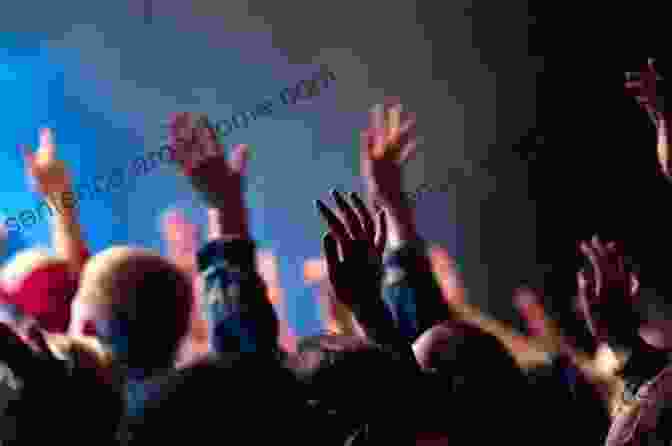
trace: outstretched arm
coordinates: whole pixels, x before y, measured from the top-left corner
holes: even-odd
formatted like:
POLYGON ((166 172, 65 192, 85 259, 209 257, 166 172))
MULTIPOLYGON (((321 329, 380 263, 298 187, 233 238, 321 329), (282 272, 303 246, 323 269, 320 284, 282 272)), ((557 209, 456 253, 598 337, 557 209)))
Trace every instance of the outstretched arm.
POLYGON ((34 154, 28 147, 24 148, 24 157, 27 167, 28 174, 34 182, 37 189, 44 197, 53 213, 51 221, 52 243, 57 254, 69 264, 72 273, 80 273, 89 255, 89 251, 83 237, 76 207, 76 198, 73 191, 71 177, 64 162, 56 158, 56 148, 52 129, 45 128, 40 130, 40 146, 34 154))
POLYGON ((449 308, 444 302, 442 292, 434 274, 426 243, 420 239, 416 229, 414 212, 407 197, 402 191, 402 177, 403 165, 416 151, 415 122, 412 116, 403 113, 402 106, 397 101, 386 105, 378 105, 371 111, 369 128, 362 133, 360 146, 362 174, 370 201, 385 210, 388 222, 388 239, 390 249, 385 260, 386 277, 384 291, 385 301, 390 307, 399 328, 411 343, 423 332, 437 323, 452 318, 449 308))
POLYGON ((243 184, 246 160, 247 146, 241 145, 234 147, 229 160, 224 157, 224 148, 217 141, 215 131, 207 120, 201 120, 199 125, 194 125, 193 115, 182 113, 173 117, 171 125, 171 145, 184 174, 189 178, 194 188, 202 197, 208 208, 209 225, 208 230, 209 243, 198 253, 198 268, 203 278, 204 288, 200 304, 209 325, 211 349, 215 351, 266 352, 277 351, 278 322, 273 308, 266 295, 266 289, 256 269, 256 247, 250 236, 247 221, 247 212, 244 201, 243 184))
POLYGON ((649 59, 647 63, 640 72, 632 73, 626 73, 626 81, 625 86, 628 93, 635 97, 641 107, 649 116, 657 130, 657 150, 658 160, 661 167, 662 171, 668 178, 672 178, 672 154, 670 151, 670 142, 669 140, 672 129, 672 117, 669 110, 665 110, 663 98, 658 88, 658 82, 662 80, 662 76, 656 71, 653 59, 649 59))

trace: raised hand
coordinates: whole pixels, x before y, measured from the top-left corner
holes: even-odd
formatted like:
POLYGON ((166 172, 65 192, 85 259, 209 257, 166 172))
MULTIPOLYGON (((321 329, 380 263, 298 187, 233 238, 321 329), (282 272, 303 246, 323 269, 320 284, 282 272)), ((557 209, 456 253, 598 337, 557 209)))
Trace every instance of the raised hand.
POLYGON ((634 275, 626 270, 624 257, 616 243, 603 244, 596 235, 590 242, 582 242, 579 247, 591 264, 591 268, 581 271, 577 273, 578 288, 578 299, 577 306, 585 318, 591 331, 598 341, 608 343, 611 347, 626 348, 636 339, 640 321, 634 309, 636 294, 640 286, 634 275))
POLYGON ((208 202, 217 204, 233 192, 239 192, 242 188, 242 181, 245 171, 247 156, 247 145, 238 145, 233 148, 231 157, 228 161, 224 155, 225 149, 218 141, 215 129, 205 117, 200 117, 196 123, 191 113, 179 113, 172 117, 170 124, 170 142, 176 160, 180 165, 184 174, 189 177, 196 190, 202 193, 208 202))
POLYGON ((52 130, 47 128, 40 130, 39 146, 36 152, 32 152, 30 148, 26 146, 22 147, 28 175, 33 181, 37 190, 49 199, 54 199, 57 195, 66 192, 70 192, 72 188, 72 181, 66 165, 64 161, 57 159, 56 147, 52 130))
POLYGON ((381 300, 380 292, 382 283, 382 256, 385 246, 387 233, 385 214, 382 210, 378 214, 376 223, 360 197, 354 193, 350 194, 351 204, 340 193, 333 190, 332 194, 342 217, 340 218, 321 201, 316 201, 317 208, 330 229, 323 239, 323 247, 327 263, 328 275, 337 299, 352 309, 357 317, 359 306, 366 306, 366 300, 381 300))
POLYGON ((657 154, 658 160, 663 172, 668 178, 672 179, 672 152, 670 149, 669 136, 672 131, 672 121, 669 117, 669 111, 664 111, 663 97, 658 88, 658 82, 663 79, 657 72, 654 66, 654 61, 650 58, 648 63, 640 73, 626 73, 626 89, 631 95, 635 97, 640 106, 648 113, 657 130, 657 154))
POLYGON ((371 200, 385 207, 396 207, 403 200, 402 187, 402 165, 415 154, 417 145, 415 120, 409 113, 404 113, 402 105, 395 100, 390 100, 388 104, 375 106, 370 113, 370 127, 361 134, 361 158, 362 172, 371 200))
POLYGON ((633 96, 644 110, 652 116, 654 120, 654 124, 657 123, 656 115, 663 112, 663 105, 661 99, 658 94, 657 88, 657 84, 662 78, 656 70, 654 66, 654 60, 650 58, 647 63, 640 72, 631 73, 631 72, 626 73, 626 81, 625 85, 627 92, 633 96))
POLYGON ((189 178, 195 190, 201 194, 209 207, 217 211, 217 218, 211 218, 210 233, 233 235, 247 234, 247 213, 244 205, 243 186, 248 154, 247 145, 234 146, 229 160, 224 155, 224 147, 218 142, 216 131, 207 119, 201 116, 196 124, 191 113, 180 113, 173 116, 170 123, 170 143, 175 159, 181 167, 182 172, 189 178), (226 216, 223 215, 222 209, 226 209, 226 216))

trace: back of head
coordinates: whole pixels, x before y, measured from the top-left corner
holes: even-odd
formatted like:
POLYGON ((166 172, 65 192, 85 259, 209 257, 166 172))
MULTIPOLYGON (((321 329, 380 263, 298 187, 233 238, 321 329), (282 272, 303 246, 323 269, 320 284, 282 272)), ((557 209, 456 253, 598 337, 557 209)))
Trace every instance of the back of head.
POLYGON ((299 364, 299 375, 307 385, 311 400, 319 412, 331 414, 331 422, 327 429, 332 437, 347 437, 358 431, 371 443, 388 443, 393 439, 396 443, 412 433, 406 420, 418 405, 414 402, 417 394, 415 368, 410 366, 399 356, 361 338, 354 336, 327 334, 302 339, 298 346, 299 364))
POLYGON ((142 414, 128 421, 128 436, 133 444, 148 444, 167 437, 177 444, 202 444, 211 443, 213 439, 225 444, 266 444, 270 440, 278 444, 309 444, 300 437, 305 429, 299 428, 299 423, 311 425, 302 387, 291 372, 270 358, 249 353, 221 355, 215 359, 210 358, 190 367, 156 379, 155 383, 159 389, 142 414))
POLYGON ((192 299, 192 287, 190 281, 175 265, 150 250, 127 247, 114 247, 101 252, 89 260, 83 272, 80 287, 72 307, 72 322, 70 328, 72 334, 88 334, 91 324, 101 342, 113 352, 115 359, 132 368, 147 369, 168 367, 172 363, 180 341, 187 331, 192 299))
POLYGON ((499 443, 513 441, 519 442, 526 435, 520 433, 517 424, 531 408, 526 399, 529 391, 525 377, 504 345, 494 336, 467 322, 452 322, 435 326, 423 335, 422 361, 427 372, 424 385, 428 396, 426 406, 417 414, 418 430, 425 433, 444 433, 452 444, 484 444, 496 441, 499 443))

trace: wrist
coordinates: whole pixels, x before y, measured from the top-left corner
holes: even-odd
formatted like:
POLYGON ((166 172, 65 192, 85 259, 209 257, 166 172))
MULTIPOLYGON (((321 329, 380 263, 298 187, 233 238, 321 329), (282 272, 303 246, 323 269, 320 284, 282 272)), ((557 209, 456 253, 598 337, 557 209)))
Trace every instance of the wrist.
POLYGON ((391 248, 397 248, 407 242, 417 239, 417 232, 414 214, 408 206, 402 205, 392 208, 388 207, 385 209, 387 214, 388 238, 388 243, 391 248))
POLYGON ((219 208, 215 207, 208 210, 208 228, 209 240, 226 239, 250 239, 249 230, 247 220, 247 211, 243 208, 239 209, 233 213, 227 206, 227 212, 219 208))

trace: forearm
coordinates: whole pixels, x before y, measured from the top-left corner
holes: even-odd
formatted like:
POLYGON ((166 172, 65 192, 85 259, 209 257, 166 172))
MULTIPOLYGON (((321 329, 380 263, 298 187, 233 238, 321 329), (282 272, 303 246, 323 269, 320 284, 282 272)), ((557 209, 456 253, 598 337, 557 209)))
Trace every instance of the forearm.
POLYGON ((391 311, 397 324, 398 329, 405 338, 411 343, 426 330, 438 323, 455 318, 450 309, 444 302, 442 292, 434 274, 427 252, 425 243, 419 240, 405 244, 399 248, 388 253, 385 264, 384 299, 391 311))
MULTIPOLYGON (((75 206, 72 202, 67 205, 65 199, 58 200, 55 196, 51 195, 48 199, 50 205, 56 209, 56 211, 51 221, 52 241, 54 248, 58 255, 68 262, 73 273, 77 273, 81 272, 89 252, 83 234, 75 206)), ((65 193, 60 196, 64 197, 68 194, 65 193)))
POLYGON ((385 205, 384 208, 386 212, 388 231, 388 243, 390 247, 394 249, 400 247, 404 242, 416 240, 418 236, 416 227, 414 211, 410 206, 409 200, 405 199, 405 197, 401 197, 399 201, 395 203, 385 205))
MULTIPOLYGON (((367 300, 366 305, 360 305, 353 307, 353 314, 360 327, 362 328, 368 339, 409 365, 413 370, 419 370, 419 366, 416 360, 411 346, 407 339, 399 331, 396 326, 390 310, 382 299, 377 299, 367 300)), ((381 295, 379 291, 373 295, 381 295)))
POLYGON ((198 261, 199 267, 204 279, 204 289, 201 298, 201 308, 208 321, 211 347, 215 352, 232 351, 248 352, 267 351, 277 348, 278 321, 273 308, 266 295, 266 289, 256 270, 255 248, 253 241, 241 239, 231 240, 220 239, 212 241, 201 250, 198 261))
POLYGON ((357 336, 362 332, 352 313, 348 307, 331 296, 327 295, 326 297, 328 306, 327 313, 328 322, 327 320, 328 330, 331 332, 336 332, 340 334, 351 336, 357 336))
POLYGON ((670 157, 669 136, 672 130, 672 115, 660 113, 656 113, 657 137, 657 151, 659 163, 664 174, 668 177, 672 176, 672 160, 670 157))
POLYGON ((224 208, 220 207, 211 207, 208 211, 208 239, 211 241, 215 240, 250 239, 247 214, 244 204, 241 199, 241 202, 224 208))

